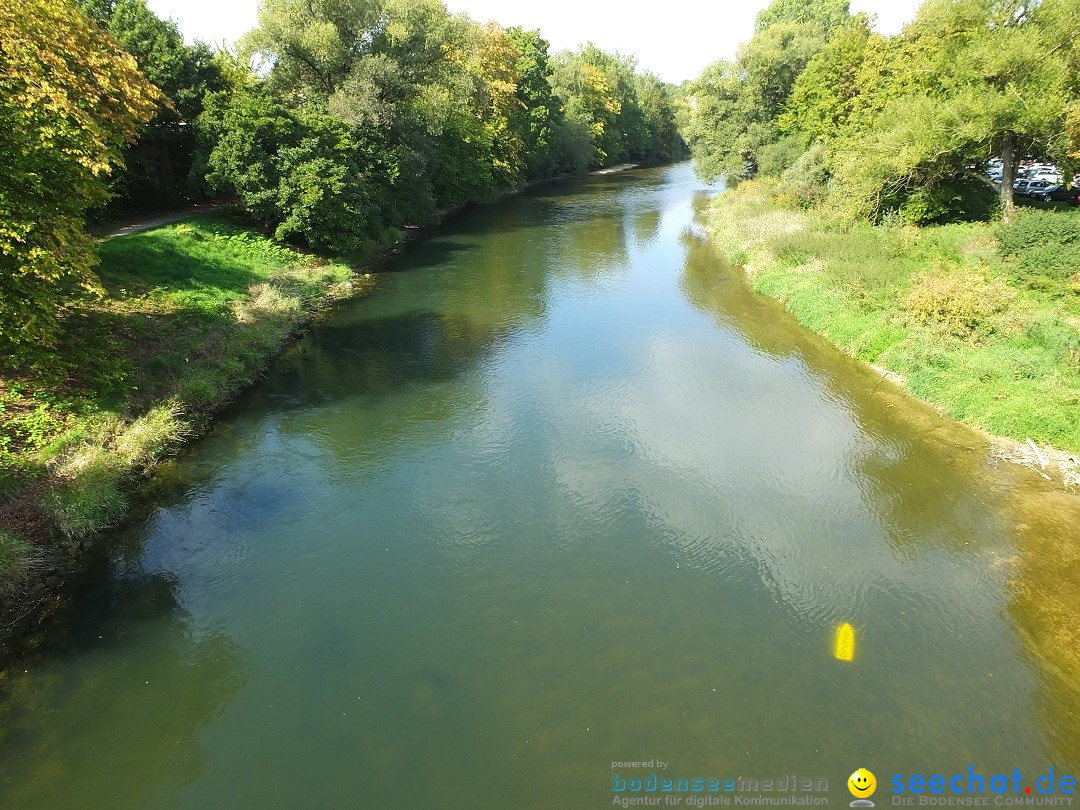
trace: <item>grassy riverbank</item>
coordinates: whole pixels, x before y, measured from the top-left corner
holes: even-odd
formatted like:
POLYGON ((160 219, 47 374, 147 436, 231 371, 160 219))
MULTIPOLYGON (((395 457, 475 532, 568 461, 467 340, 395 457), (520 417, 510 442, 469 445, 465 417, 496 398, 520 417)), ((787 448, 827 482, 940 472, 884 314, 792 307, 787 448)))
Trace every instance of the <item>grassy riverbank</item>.
POLYGON ((845 222, 820 213, 789 210, 774 203, 769 183, 755 180, 717 197, 709 217, 709 228, 732 260, 745 266, 757 290, 781 301, 796 318, 850 354, 899 374, 912 394, 934 404, 949 416, 997 435, 1020 441, 1028 439, 1075 454, 1080 450, 1080 212, 1022 211, 1016 222, 1006 228, 981 222, 918 228, 897 224, 877 226, 845 222))
POLYGON ((101 243, 98 273, 106 294, 77 302, 66 315, 58 349, 0 382, 0 602, 20 601, 40 590, 42 579, 63 570, 89 536, 121 519, 136 481, 163 453, 197 430, 206 417, 249 385, 294 331, 320 308, 353 293, 365 280, 346 265, 301 255, 217 216, 206 216, 101 243))

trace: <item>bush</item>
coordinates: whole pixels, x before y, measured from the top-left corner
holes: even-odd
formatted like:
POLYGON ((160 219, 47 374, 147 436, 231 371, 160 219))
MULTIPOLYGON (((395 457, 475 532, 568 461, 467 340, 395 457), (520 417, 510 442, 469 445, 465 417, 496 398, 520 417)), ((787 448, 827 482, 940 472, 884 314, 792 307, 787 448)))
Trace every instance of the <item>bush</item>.
POLYGON ((828 192, 829 174, 825 147, 819 143, 815 143, 795 161, 783 174, 777 190, 781 203, 792 204, 805 208, 814 207, 824 200, 828 192))
POLYGON ((912 279, 912 288, 907 297, 907 310, 918 322, 942 328, 949 333, 958 337, 968 337, 974 333, 988 331, 989 317, 1004 310, 1014 294, 1002 283, 990 280, 979 274, 949 275, 924 272, 915 275, 912 279))
POLYGON ((941 224, 968 221, 986 221, 995 217, 999 200, 993 189, 979 179, 967 174, 939 184, 922 187, 903 198, 897 205, 897 211, 905 222, 916 225, 941 224))
POLYGON ((1062 286, 1080 271, 1080 217, 1070 213, 1030 209, 1019 211, 1013 221, 998 228, 997 235, 1003 256, 1013 259, 1012 274, 1016 282, 1035 288, 1062 291, 1062 286))
POLYGON ((293 239, 314 248, 348 254, 359 250, 377 212, 362 170, 355 157, 357 148, 345 126, 325 115, 295 113, 263 92, 249 91, 230 97, 224 94, 207 97, 207 109, 198 119, 199 138, 207 152, 208 182, 215 191, 235 190, 248 212, 273 228, 276 239, 293 239))
POLYGON ((768 144, 761 149, 758 158, 758 172, 763 175, 771 177, 779 177, 787 170, 795 164, 804 152, 804 141, 802 137, 795 135, 789 135, 777 142, 768 144))

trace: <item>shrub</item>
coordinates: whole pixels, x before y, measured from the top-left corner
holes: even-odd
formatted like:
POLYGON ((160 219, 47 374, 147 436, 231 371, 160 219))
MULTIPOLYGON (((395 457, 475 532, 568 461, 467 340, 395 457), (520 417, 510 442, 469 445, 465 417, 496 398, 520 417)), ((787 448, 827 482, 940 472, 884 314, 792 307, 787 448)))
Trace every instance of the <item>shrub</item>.
POLYGON ((1018 255, 1033 248, 1044 245, 1052 245, 1064 247, 1080 243, 1080 220, 1074 214, 1034 209, 1020 210, 1011 222, 998 228, 997 234, 1004 255, 1018 255))
POLYGON ((763 175, 771 177, 779 177, 787 170, 794 165, 804 152, 804 142, 802 137, 795 135, 789 135, 776 142, 768 144, 761 149, 758 158, 758 172, 763 175))
POLYGON ((795 161, 782 175, 777 191, 782 202, 808 208, 818 205, 825 199, 828 191, 829 174, 825 147, 819 143, 815 143, 795 161))
POLYGON ((344 125, 325 115, 296 113, 262 92, 250 91, 232 97, 222 94, 207 97, 207 109, 198 119, 199 138, 206 152, 207 182, 216 191, 233 190, 241 198, 247 211, 273 228, 276 239, 292 239, 312 247, 346 254, 358 251, 377 214, 370 189, 356 157, 357 147, 344 125))
POLYGON ((924 186, 898 200, 897 210, 903 221, 916 225, 939 224, 968 221, 986 221, 992 219, 997 211, 998 201, 997 196, 991 188, 979 179, 968 175, 962 175, 937 184, 924 186))
POLYGON ((1080 219, 1075 214, 1034 209, 1019 211, 1013 221, 998 228, 997 235, 1003 255, 1012 259, 1012 276, 1018 283, 1035 288, 1063 291, 1061 287, 1080 271, 1080 219))
POLYGON ((911 289, 907 298, 907 310, 916 321, 941 328, 958 337, 966 337, 978 332, 987 331, 989 317, 1004 310, 1014 293, 1003 284, 974 273, 959 275, 943 275, 939 273, 922 272, 913 276, 911 289))

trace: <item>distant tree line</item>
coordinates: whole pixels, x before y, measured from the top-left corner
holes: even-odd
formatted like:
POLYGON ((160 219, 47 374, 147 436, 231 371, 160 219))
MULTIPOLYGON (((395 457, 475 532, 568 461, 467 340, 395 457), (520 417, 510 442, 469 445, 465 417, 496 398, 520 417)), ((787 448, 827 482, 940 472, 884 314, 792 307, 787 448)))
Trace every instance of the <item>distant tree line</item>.
POLYGON ((157 18, 142 0, 14 0, 0 11, 0 123, 6 124, 0 179, 0 346, 10 358, 53 339, 66 300, 95 286, 92 251, 82 229, 87 214, 148 212, 208 194, 235 194, 252 217, 281 239, 346 255, 393 240, 403 225, 434 223, 441 212, 464 204, 488 201, 537 181, 625 162, 661 162, 679 156, 685 147, 675 125, 676 89, 637 69, 633 59, 590 46, 554 55, 538 32, 478 23, 448 11, 439 0, 261 0, 257 27, 232 51, 185 43, 174 23, 157 18))
POLYGON ((781 178, 781 188, 791 200, 803 205, 828 204, 854 217, 877 219, 892 215, 917 224, 1012 213, 1012 182, 1018 157, 1025 155, 1053 160, 1070 174, 1080 160, 1080 0, 927 0, 900 35, 889 37, 875 33, 866 14, 850 15, 847 0, 776 0, 758 16, 755 33, 733 61, 716 62, 684 90, 691 102, 683 127, 702 174, 706 177, 768 175, 781 178), (1000 198, 975 173, 993 155, 1003 159, 1000 198))

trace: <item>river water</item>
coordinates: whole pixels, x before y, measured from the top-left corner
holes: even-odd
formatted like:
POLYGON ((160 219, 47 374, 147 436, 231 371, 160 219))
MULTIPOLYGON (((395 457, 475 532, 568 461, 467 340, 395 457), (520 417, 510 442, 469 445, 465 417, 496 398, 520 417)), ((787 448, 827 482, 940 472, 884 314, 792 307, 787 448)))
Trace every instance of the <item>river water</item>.
POLYGON ((0 679, 0 806, 18 808, 222 807, 597 808, 613 804, 613 777, 647 776, 659 767, 631 769, 614 762, 661 759, 671 777, 809 777, 828 780, 830 805, 847 804, 846 776, 861 765, 878 774, 878 806, 889 804, 892 774, 1021 771, 1027 786, 1041 773, 1080 771, 1078 502, 1029 471, 993 461, 981 437, 949 423, 793 323, 776 305, 755 295, 704 238, 697 215, 713 195, 684 164, 551 186, 460 216, 413 243, 380 274, 374 292, 338 309, 289 352, 210 434, 160 470, 152 495, 51 628, 44 648, 0 679), (833 631, 846 620, 858 633, 853 662, 832 655, 833 631))

